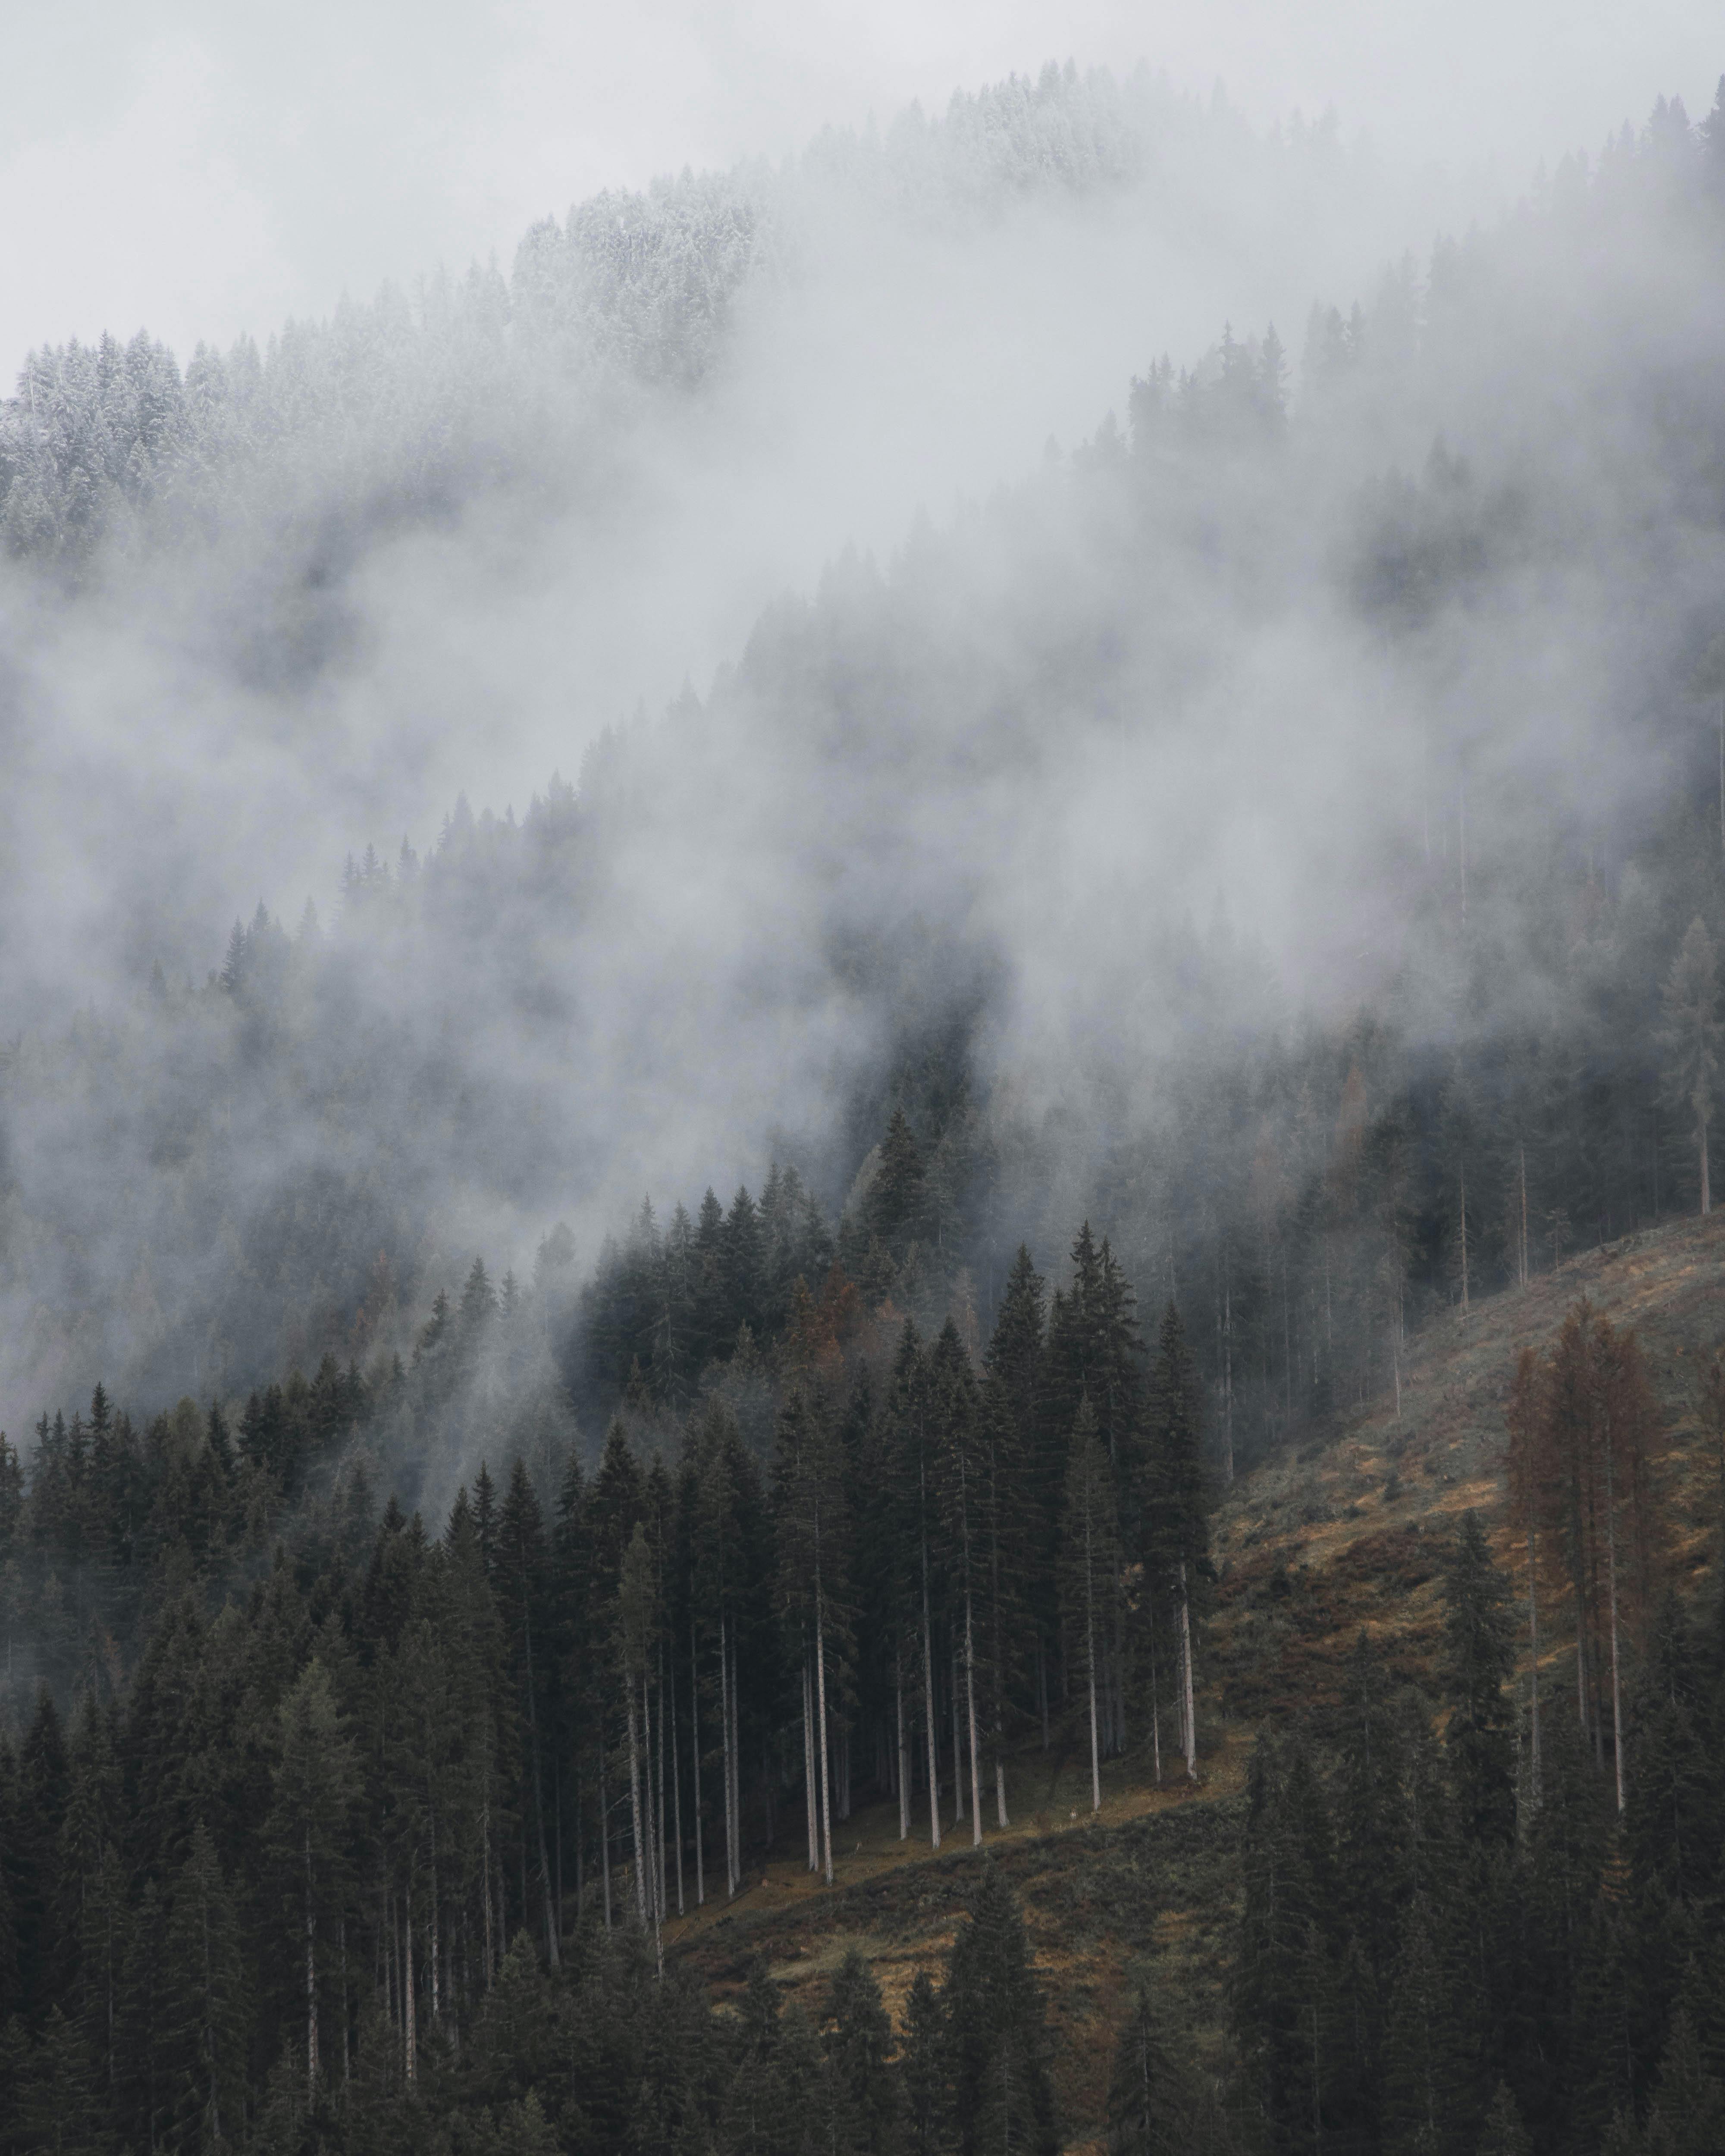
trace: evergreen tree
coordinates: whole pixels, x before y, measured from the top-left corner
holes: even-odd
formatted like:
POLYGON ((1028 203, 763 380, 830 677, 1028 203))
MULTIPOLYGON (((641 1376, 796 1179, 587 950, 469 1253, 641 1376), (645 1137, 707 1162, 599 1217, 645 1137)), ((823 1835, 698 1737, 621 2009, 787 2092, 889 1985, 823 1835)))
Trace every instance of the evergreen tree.
POLYGON ((899 2092, 890 2064, 893 2049, 892 2029, 874 1974, 855 1947, 849 1950, 832 1980, 820 2031, 829 2064, 842 2096, 845 2112, 850 2128, 850 2145, 861 2156, 891 2156, 898 2146, 899 2092))
POLYGON ((1111 2156, 1185 2156, 1192 2144, 1194 2108, 1183 2062, 1147 1971, 1140 1969, 1129 1993, 1127 2014, 1117 2044, 1108 2101, 1108 2143, 1111 2156))
POLYGON ((958 2146, 963 2156, 1007 2156, 1011 2150, 1026 2149, 1049 2156, 1059 2147, 1052 2089, 1046 2070, 1044 2003, 1029 1959, 1023 1922, 1009 1889, 993 1864, 986 1864, 973 1893, 967 1917, 952 1946, 943 1994, 958 2146))
POLYGON ((267 1836, 280 1889, 290 1967, 296 1967, 305 2034, 302 2072, 314 2097, 323 2071, 320 2040, 321 1994, 328 1981, 327 1955, 347 1893, 352 1816, 360 1791, 352 1741, 343 1725, 328 1673, 315 1657, 290 1690, 280 1708, 267 1836))
POLYGON ((1100 1810, 1099 1691, 1107 1643, 1107 1629, 1118 1592, 1120 1551, 1112 1476, 1100 1441, 1095 1418, 1086 1399, 1081 1403, 1073 1430, 1070 1458, 1067 1471, 1061 1556, 1063 1604, 1087 1686, 1092 1807, 1100 1810))
POLYGON ((1504 1689, 1515 1664, 1507 1584, 1494 1563, 1476 1515, 1470 1510, 1463 1517, 1446 1564, 1443 1695, 1451 1711, 1445 1740, 1463 1833, 1477 1843, 1507 1845, 1514 1834, 1512 1712, 1504 1689))

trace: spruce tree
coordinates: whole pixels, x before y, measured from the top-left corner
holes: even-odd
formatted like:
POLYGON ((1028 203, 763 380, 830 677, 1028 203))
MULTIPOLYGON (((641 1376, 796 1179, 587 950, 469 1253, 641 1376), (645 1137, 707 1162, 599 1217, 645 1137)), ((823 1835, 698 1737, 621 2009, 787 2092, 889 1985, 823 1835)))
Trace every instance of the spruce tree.
POLYGON ((1148 1969, 1139 1969, 1129 1991, 1127 2016, 1117 2043, 1108 2098, 1108 2146, 1111 2156, 1188 2156, 1192 2144, 1194 2107, 1184 2062, 1148 1969))
POLYGON ((325 2068, 321 2049, 321 2009, 337 1920, 347 1895, 352 1814, 361 1790, 353 1744, 341 1719, 327 1671, 314 1657, 290 1691, 280 1711, 272 1799, 265 1828, 284 1917, 283 1942, 296 1974, 304 2035, 301 2070, 314 2097, 325 2068))
POLYGON ((1093 1811, 1101 1808, 1099 1697, 1110 1625, 1118 1594, 1121 1555, 1112 1477, 1087 1399, 1081 1402, 1073 1430, 1063 1516, 1060 1572, 1063 1604, 1086 1686, 1093 1811))
POLYGON ((898 2146, 899 2089, 892 2072, 893 2032, 875 1975, 855 1948, 848 1950, 832 1980, 820 2030, 829 2066, 843 2095, 845 2114, 850 2128, 850 2145, 860 2156, 891 2156, 898 2146))
POLYGON ((963 2156, 1009 2156, 1013 2150, 1049 2156, 1059 2147, 1052 2088, 1047 2075, 1044 2001, 1033 1969, 1021 1916, 1004 1878, 992 1862, 985 1864, 950 1954, 943 1994, 957 2144, 963 2156))
POLYGON ((1445 1648, 1442 1666, 1443 1697, 1451 1711, 1445 1738, 1462 1831, 1474 1843, 1507 1847, 1514 1828, 1513 1713, 1505 1687, 1515 1666, 1507 1583, 1494 1562, 1476 1515, 1471 1510, 1463 1514, 1445 1569, 1445 1648))

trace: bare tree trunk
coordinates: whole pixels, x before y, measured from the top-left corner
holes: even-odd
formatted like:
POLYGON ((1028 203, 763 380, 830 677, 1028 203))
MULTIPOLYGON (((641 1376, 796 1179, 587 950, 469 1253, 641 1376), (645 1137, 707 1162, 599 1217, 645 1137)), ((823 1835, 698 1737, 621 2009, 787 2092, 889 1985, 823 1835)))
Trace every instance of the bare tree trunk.
POLYGON ((742 1872, 742 1851, 740 1792, 740 1766, 741 1738, 734 1626, 728 1638, 728 1678, 730 1707, 731 1745, 729 1763, 729 1795, 732 1824, 732 1892, 735 1892, 741 1885, 742 1872))
POLYGON ((412 1888, 413 1866, 411 1857, 404 1893, 403 1954, 404 2063, 406 2082, 410 2089, 417 2083, 417 2025, 413 1948, 412 1888))
POLYGON ((732 1800, 732 1762, 733 1738, 726 1620, 721 1615, 720 1637, 721 1707, 721 1743, 726 1861, 727 1899, 735 1896, 738 1874, 732 1800))
POLYGON ((656 1974, 661 1981, 663 1975, 662 1922, 665 1898, 665 1880, 662 1768, 663 1764, 662 1720, 660 1731, 658 1789, 655 1799, 652 1770, 653 1757, 653 1724, 647 1673, 644 1668, 641 1678, 642 1702, 648 1764, 648 1807, 651 1831, 649 1845, 653 1853, 650 1861, 649 1894, 652 1908, 656 1974))
POLYGON ((307 2023, 306 2048, 308 2091, 315 2099, 319 2069, 318 2045, 318 2025, 315 1947, 316 1922, 309 1821, 304 1833, 304 1910, 305 1987, 307 2023))
POLYGON ((1520 1228, 1518 1260, 1519 1285, 1524 1289, 1528 1286, 1530 1270, 1527 1213, 1527 1200, 1524 1144, 1518 1144, 1518 1168, 1520 1228))
POLYGON ((1467 1221, 1465 1160, 1459 1164, 1460 1243, 1461 1295, 1461 1306, 1464 1316, 1470 1312, 1467 1221))
POLYGON ((1537 1810, 1542 1799, 1542 1760, 1539 1710, 1539 1656, 1537 1587, 1537 1541, 1530 1510, 1527 1541, 1528 1550, 1531 1662, 1530 1681, 1531 1708, 1531 1765, 1533 1804, 1537 1810))
POLYGON ((605 1774, 604 1746, 602 1731, 599 1754, 599 1789, 603 1908, 605 1926, 608 1934, 614 1927, 610 1861, 610 1815, 605 1774))
POLYGON ((665 1798, 665 1732, 664 1692, 662 1684, 660 1689, 660 1708, 655 1724, 655 1870, 659 1892, 657 1907, 661 1922, 668 1907, 668 1861, 666 1853, 666 1820, 665 1798))
POLYGON ((938 1761, 936 1716, 937 1709, 934 1686, 927 1544, 922 1545, 922 1629, 932 1847, 938 1849, 942 1841, 938 1798, 938 1761))
POLYGON ((1608 1435, 1606 1451, 1606 1530, 1610 1636, 1614 1756, 1616 1804, 1620 1815, 1624 1812, 1625 1801, 1623 1724, 1620 1670, 1620 1635, 1615 1554, 1615 1481, 1612 1444, 1608 1435))
POLYGON ((895 1658, 895 1702, 896 1707, 901 1841, 908 1840, 911 1828, 910 1759, 904 1709, 901 1646, 895 1658))
POLYGON ((824 1651, 824 1627, 821 1589, 818 1574, 815 1594, 817 1702, 820 1750, 820 1771, 824 1878, 829 1887, 834 1878, 831 1835, 830 1795, 829 1788, 827 1713, 824 1651))
POLYGON ((983 1841, 977 1723, 974 1686, 974 1662, 972 1597, 967 1590, 965 1599, 965 1630, 964 1661, 970 1756, 973 1846, 979 1846, 983 1841))
POLYGON ((1709 1214, 1711 1210, 1709 1166, 1708 1131, 1705 1116, 1701 1114, 1698 1117, 1698 1134, 1701 1188, 1701 1212, 1703 1216, 1709 1214))
POLYGON ((951 1652, 952 1677, 950 1697, 953 1745, 955 1825, 963 1823, 966 1815, 963 1784, 964 1765, 959 1695, 959 1651, 955 1640, 951 1652))
POLYGON ((701 1810, 701 1745, 699 1717, 699 1678, 695 1617, 691 1610, 691 1704, 695 1847, 697 1906, 704 1906, 704 1828, 701 1810))
POLYGON ((642 1807, 638 1722, 634 1679, 626 1676, 625 1681, 635 1896, 639 1926, 644 1935, 648 1924, 645 1845, 642 1807))
POLYGON ((685 1914, 684 1845, 680 1807, 680 1779, 679 1768, 678 1743, 675 1702, 675 1655, 666 1652, 665 1662, 668 1686, 665 1719, 670 1732, 673 1822, 676 1855, 677 1912, 680 1919, 685 1914))
POLYGON ((1184 1746, 1189 1778, 1196 1780, 1196 1742, 1189 1604, 1185 1563, 1182 1559, 1179 1569, 1181 1595, 1181 1652, 1183 1688, 1183 1713, 1184 1746))
POLYGON ((483 1929, 486 1989, 490 1987, 495 1965, 492 1919, 490 1841, 490 1806, 488 1795, 482 1804, 481 1820, 483 1929))
POLYGON ((1097 1709, 1097 1681, 1093 1589, 1088 1531, 1086 1527, 1086 1651, 1093 1811, 1100 1811, 1100 1762, 1097 1709))
MULTIPOLYGON (((551 1877, 545 1830, 540 1743, 531 1649, 531 1626, 523 1583, 523 1630, 536 1835, 541 1874, 548 1960, 554 1969, 561 1965, 557 1928, 551 1907, 551 1877)), ((523 1922, 526 1920, 524 1898, 523 1922)))
POLYGON ((819 1846, 815 1742, 814 1727, 814 1688, 809 1656, 805 1647, 803 1660, 802 1683, 803 1698, 803 1725, 804 1745, 808 1871, 813 1875, 819 1871, 819 1846))

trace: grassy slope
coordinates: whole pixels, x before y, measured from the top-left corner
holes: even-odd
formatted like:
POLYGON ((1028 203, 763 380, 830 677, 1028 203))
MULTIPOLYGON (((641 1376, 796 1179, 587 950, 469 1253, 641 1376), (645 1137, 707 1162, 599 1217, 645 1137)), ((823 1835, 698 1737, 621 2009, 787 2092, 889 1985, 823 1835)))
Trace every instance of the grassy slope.
MULTIPOLYGON (((1393 1399, 1377 1400, 1343 1419, 1337 1432, 1242 1479, 1221 1503, 1212 1527, 1219 1575, 1200 1719, 1204 1754, 1199 1784, 1186 1785, 1172 1761, 1159 1788, 1142 1750, 1105 1768, 1102 1814, 1091 1817, 1086 1754, 1077 1741, 1015 1762, 1010 1784, 1015 1825, 1001 1833, 985 1791, 986 1842, 1019 1893, 1050 2004, 1055 2068, 1070 2144, 1099 2138, 1124 1969, 1141 1953, 1162 1959, 1201 2050, 1221 2043, 1225 1975, 1237 1897, 1237 1850, 1245 1760, 1261 1719, 1307 1710, 1321 1719, 1337 1696, 1342 1664, 1363 1625, 1409 1679, 1426 1676, 1440 1621, 1440 1557, 1449 1526, 1469 1506, 1481 1512, 1507 1557, 1502 1507, 1503 1401, 1519 1348, 1548 1344, 1578 1295, 1640 1333, 1672 1442, 1666 1484, 1678 1578, 1692 1578, 1711 1549, 1718 1502, 1711 1455, 1697 1429, 1697 1405, 1704 1360, 1725 1337, 1725 1215, 1655 1229, 1569 1261, 1557 1273, 1436 1322, 1412 1345, 1399 1420, 1393 1399)), ((812 1882, 803 1860, 800 1812, 783 1825, 774 1858, 730 1906, 712 1903, 670 1928, 670 1943, 722 1994, 740 1984, 752 1956, 765 1954, 776 1978, 817 2007, 821 1984, 852 1944, 870 1958, 896 2021, 916 1969, 937 1964, 951 1942, 977 1862, 967 1823, 931 1851, 925 1815, 908 1845, 899 1841, 896 1805, 864 1809, 834 1834, 835 1887, 812 1882)))

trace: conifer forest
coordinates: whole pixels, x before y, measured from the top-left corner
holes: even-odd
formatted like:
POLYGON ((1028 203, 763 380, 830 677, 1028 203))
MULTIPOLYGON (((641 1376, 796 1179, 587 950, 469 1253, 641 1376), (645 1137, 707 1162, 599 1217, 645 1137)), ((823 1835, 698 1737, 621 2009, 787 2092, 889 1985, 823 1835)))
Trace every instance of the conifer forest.
POLYGON ((591 196, 494 261, 187 355, 141 331, 30 350, 0 434, 0 2156, 1718 2156, 1725 2148, 1725 1233, 1717 1227, 1725 1045, 1725 93, 1698 119, 1676 97, 1450 226, 1389 157, 1305 120, 1266 130, 1154 77, 1065 65, 767 158, 591 196), (1006 403, 1014 350, 1095 347, 1012 390, 1039 418, 1013 456, 887 497, 919 436, 909 359, 950 315, 937 415, 1006 403), (1162 280, 1169 337, 1091 379, 1162 280), (826 532, 878 479, 890 538, 826 532))

